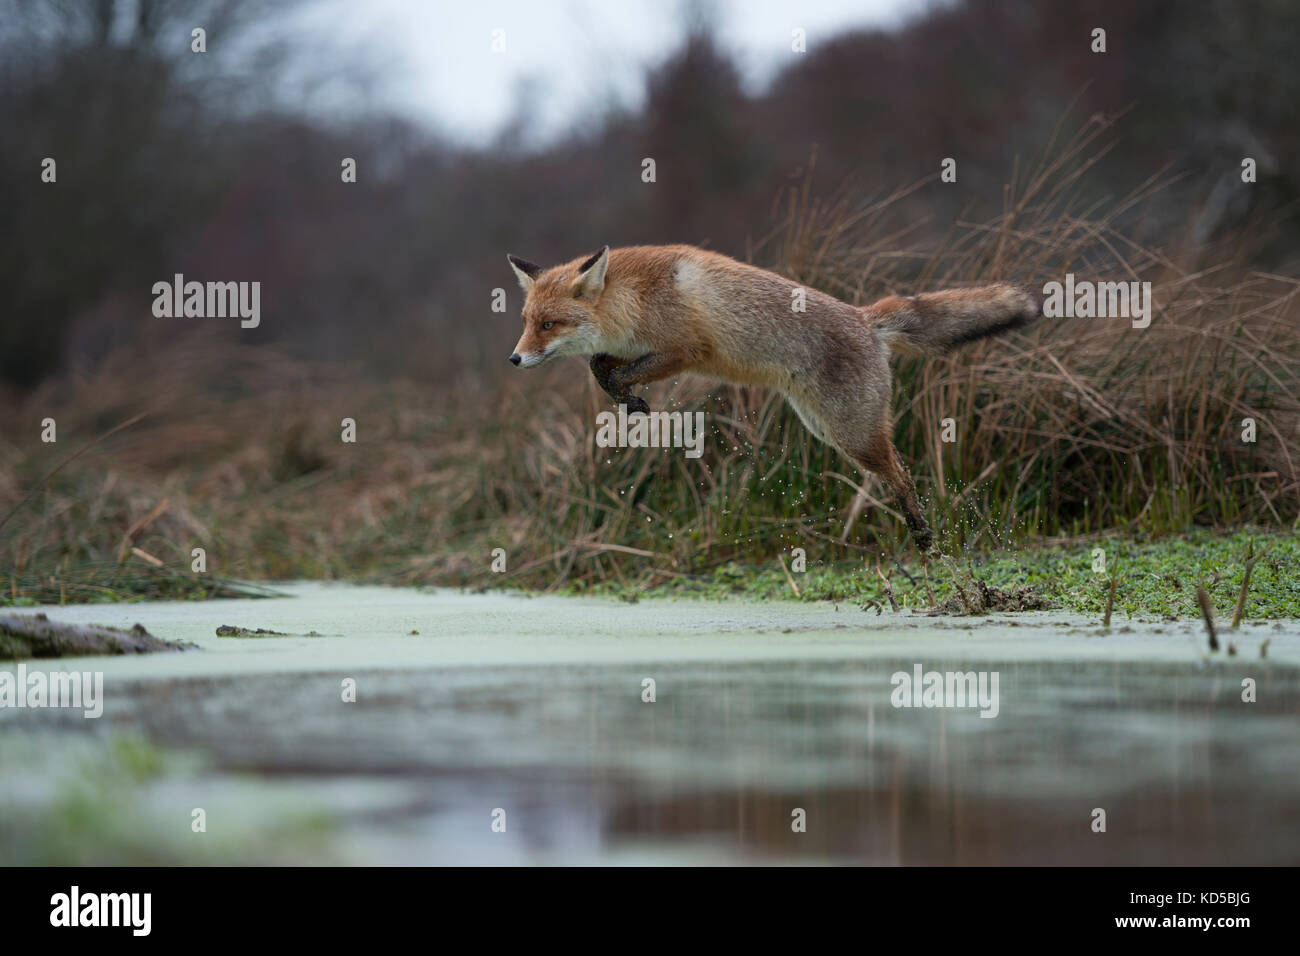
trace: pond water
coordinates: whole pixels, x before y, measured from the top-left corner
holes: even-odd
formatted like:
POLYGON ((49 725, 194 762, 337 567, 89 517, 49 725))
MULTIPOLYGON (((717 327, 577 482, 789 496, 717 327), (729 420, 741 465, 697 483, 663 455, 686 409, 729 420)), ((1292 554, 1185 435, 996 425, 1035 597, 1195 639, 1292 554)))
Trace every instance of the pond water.
POLYGON ((301 584, 284 585, 285 599, 44 608, 55 620, 145 626, 157 636, 199 644, 184 654, 26 662, 27 670, 103 672, 104 713, 94 720, 73 709, 0 709, 0 863, 443 863, 1296 864, 1300 848, 1300 621, 1253 623, 1219 638, 1238 652, 1208 654, 1200 621, 1119 623, 1108 633, 1081 615, 1053 612, 967 619, 878 614, 847 604, 605 600, 301 584), (894 706, 917 672, 970 676, 985 700, 930 699, 955 706, 894 706), (220 624, 321 636, 219 638, 220 624))

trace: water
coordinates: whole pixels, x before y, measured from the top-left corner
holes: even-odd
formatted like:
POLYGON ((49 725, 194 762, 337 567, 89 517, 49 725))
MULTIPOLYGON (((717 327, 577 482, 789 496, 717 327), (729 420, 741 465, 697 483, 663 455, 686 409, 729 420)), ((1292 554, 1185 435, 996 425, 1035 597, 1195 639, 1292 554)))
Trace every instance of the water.
POLYGON ((1239 655, 1207 655, 1199 622, 1126 624, 1103 636, 1098 624, 1063 611, 966 620, 877 615, 850 605, 579 600, 301 584, 289 599, 52 608, 52 618, 126 626, 139 621, 159 636, 196 642, 198 652, 29 663, 28 668, 104 671, 106 713, 97 721, 66 710, 0 710, 0 857, 4 862, 739 863, 1007 864, 1011 863, 1232 864, 1300 862, 1300 622, 1251 625, 1232 637, 1239 655), (998 672, 997 717, 981 718, 976 708, 894 708, 891 675, 922 670, 998 672), (221 623, 327 636, 257 639, 216 638, 221 623), (1257 703, 1242 702, 1244 678, 1255 680, 1257 703), (356 703, 343 702, 343 680, 355 680, 356 703), (655 702, 642 701, 645 679, 654 679, 655 702), (193 832, 194 810, 205 813, 206 832, 193 832), (1105 833, 1092 830, 1097 808, 1105 811, 1105 833), (807 830, 791 830, 800 810, 807 830))

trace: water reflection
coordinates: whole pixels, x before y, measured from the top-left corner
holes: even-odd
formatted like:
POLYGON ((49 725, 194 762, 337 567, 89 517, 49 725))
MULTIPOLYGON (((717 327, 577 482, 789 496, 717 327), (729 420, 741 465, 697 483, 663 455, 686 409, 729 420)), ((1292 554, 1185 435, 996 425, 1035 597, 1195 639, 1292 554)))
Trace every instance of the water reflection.
MULTIPOLYGON (((1293 864, 1300 861, 1300 803, 1297 799, 1297 672, 1257 660, 1198 664, 920 660, 927 670, 999 672, 999 714, 983 720, 974 709, 899 709, 890 704, 890 675, 919 661, 886 660, 452 668, 357 672, 357 704, 339 703, 339 674, 275 675, 128 683, 105 720, 79 723, 57 712, 23 714, 26 724, 75 735, 137 732, 166 747, 196 750, 223 771, 251 774, 265 781, 307 778, 335 821, 335 838, 350 858, 378 862, 856 862, 878 864, 1293 864), (357 789, 379 780, 390 789, 385 800, 359 799, 357 789), (1241 702, 1241 678, 1259 681, 1258 703, 1241 702), (507 833, 491 832, 493 809, 507 811, 507 833), (1106 810, 1106 833, 1092 832, 1094 808, 1106 810), (642 702, 643 678, 654 678, 657 701, 642 702), (806 832, 792 832, 792 812, 806 812, 806 832)), ((20 732, 10 717, 0 734, 20 732)))

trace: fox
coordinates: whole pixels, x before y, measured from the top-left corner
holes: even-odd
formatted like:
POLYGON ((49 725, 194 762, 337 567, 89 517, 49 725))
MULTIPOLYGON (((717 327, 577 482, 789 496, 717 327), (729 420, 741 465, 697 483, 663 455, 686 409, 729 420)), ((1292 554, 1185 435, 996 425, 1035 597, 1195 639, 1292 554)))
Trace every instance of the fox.
POLYGON ((1042 315, 1042 296, 1030 286, 1007 282, 907 296, 889 296, 866 306, 854 306, 765 269, 689 245, 611 247, 593 253, 547 269, 511 254, 506 256, 524 294, 523 331, 508 361, 520 369, 536 368, 564 356, 585 357, 600 389, 630 412, 649 412, 648 402, 633 390, 685 372, 728 383, 769 388, 782 393, 811 435, 834 448, 862 472, 879 476, 904 519, 912 540, 924 555, 938 554, 911 475, 892 441, 890 355, 897 353, 938 358, 964 344, 1026 326, 1042 315))

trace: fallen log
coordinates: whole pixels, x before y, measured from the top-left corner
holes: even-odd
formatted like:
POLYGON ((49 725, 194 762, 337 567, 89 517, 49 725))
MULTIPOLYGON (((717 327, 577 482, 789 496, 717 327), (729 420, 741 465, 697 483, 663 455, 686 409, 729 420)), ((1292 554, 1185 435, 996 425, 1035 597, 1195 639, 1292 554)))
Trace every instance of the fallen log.
POLYGON ((77 625, 51 621, 44 612, 33 615, 0 615, 0 659, 50 658, 80 656, 140 654, 153 652, 182 650, 195 645, 164 640, 151 634, 138 623, 128 630, 98 625, 77 625))

